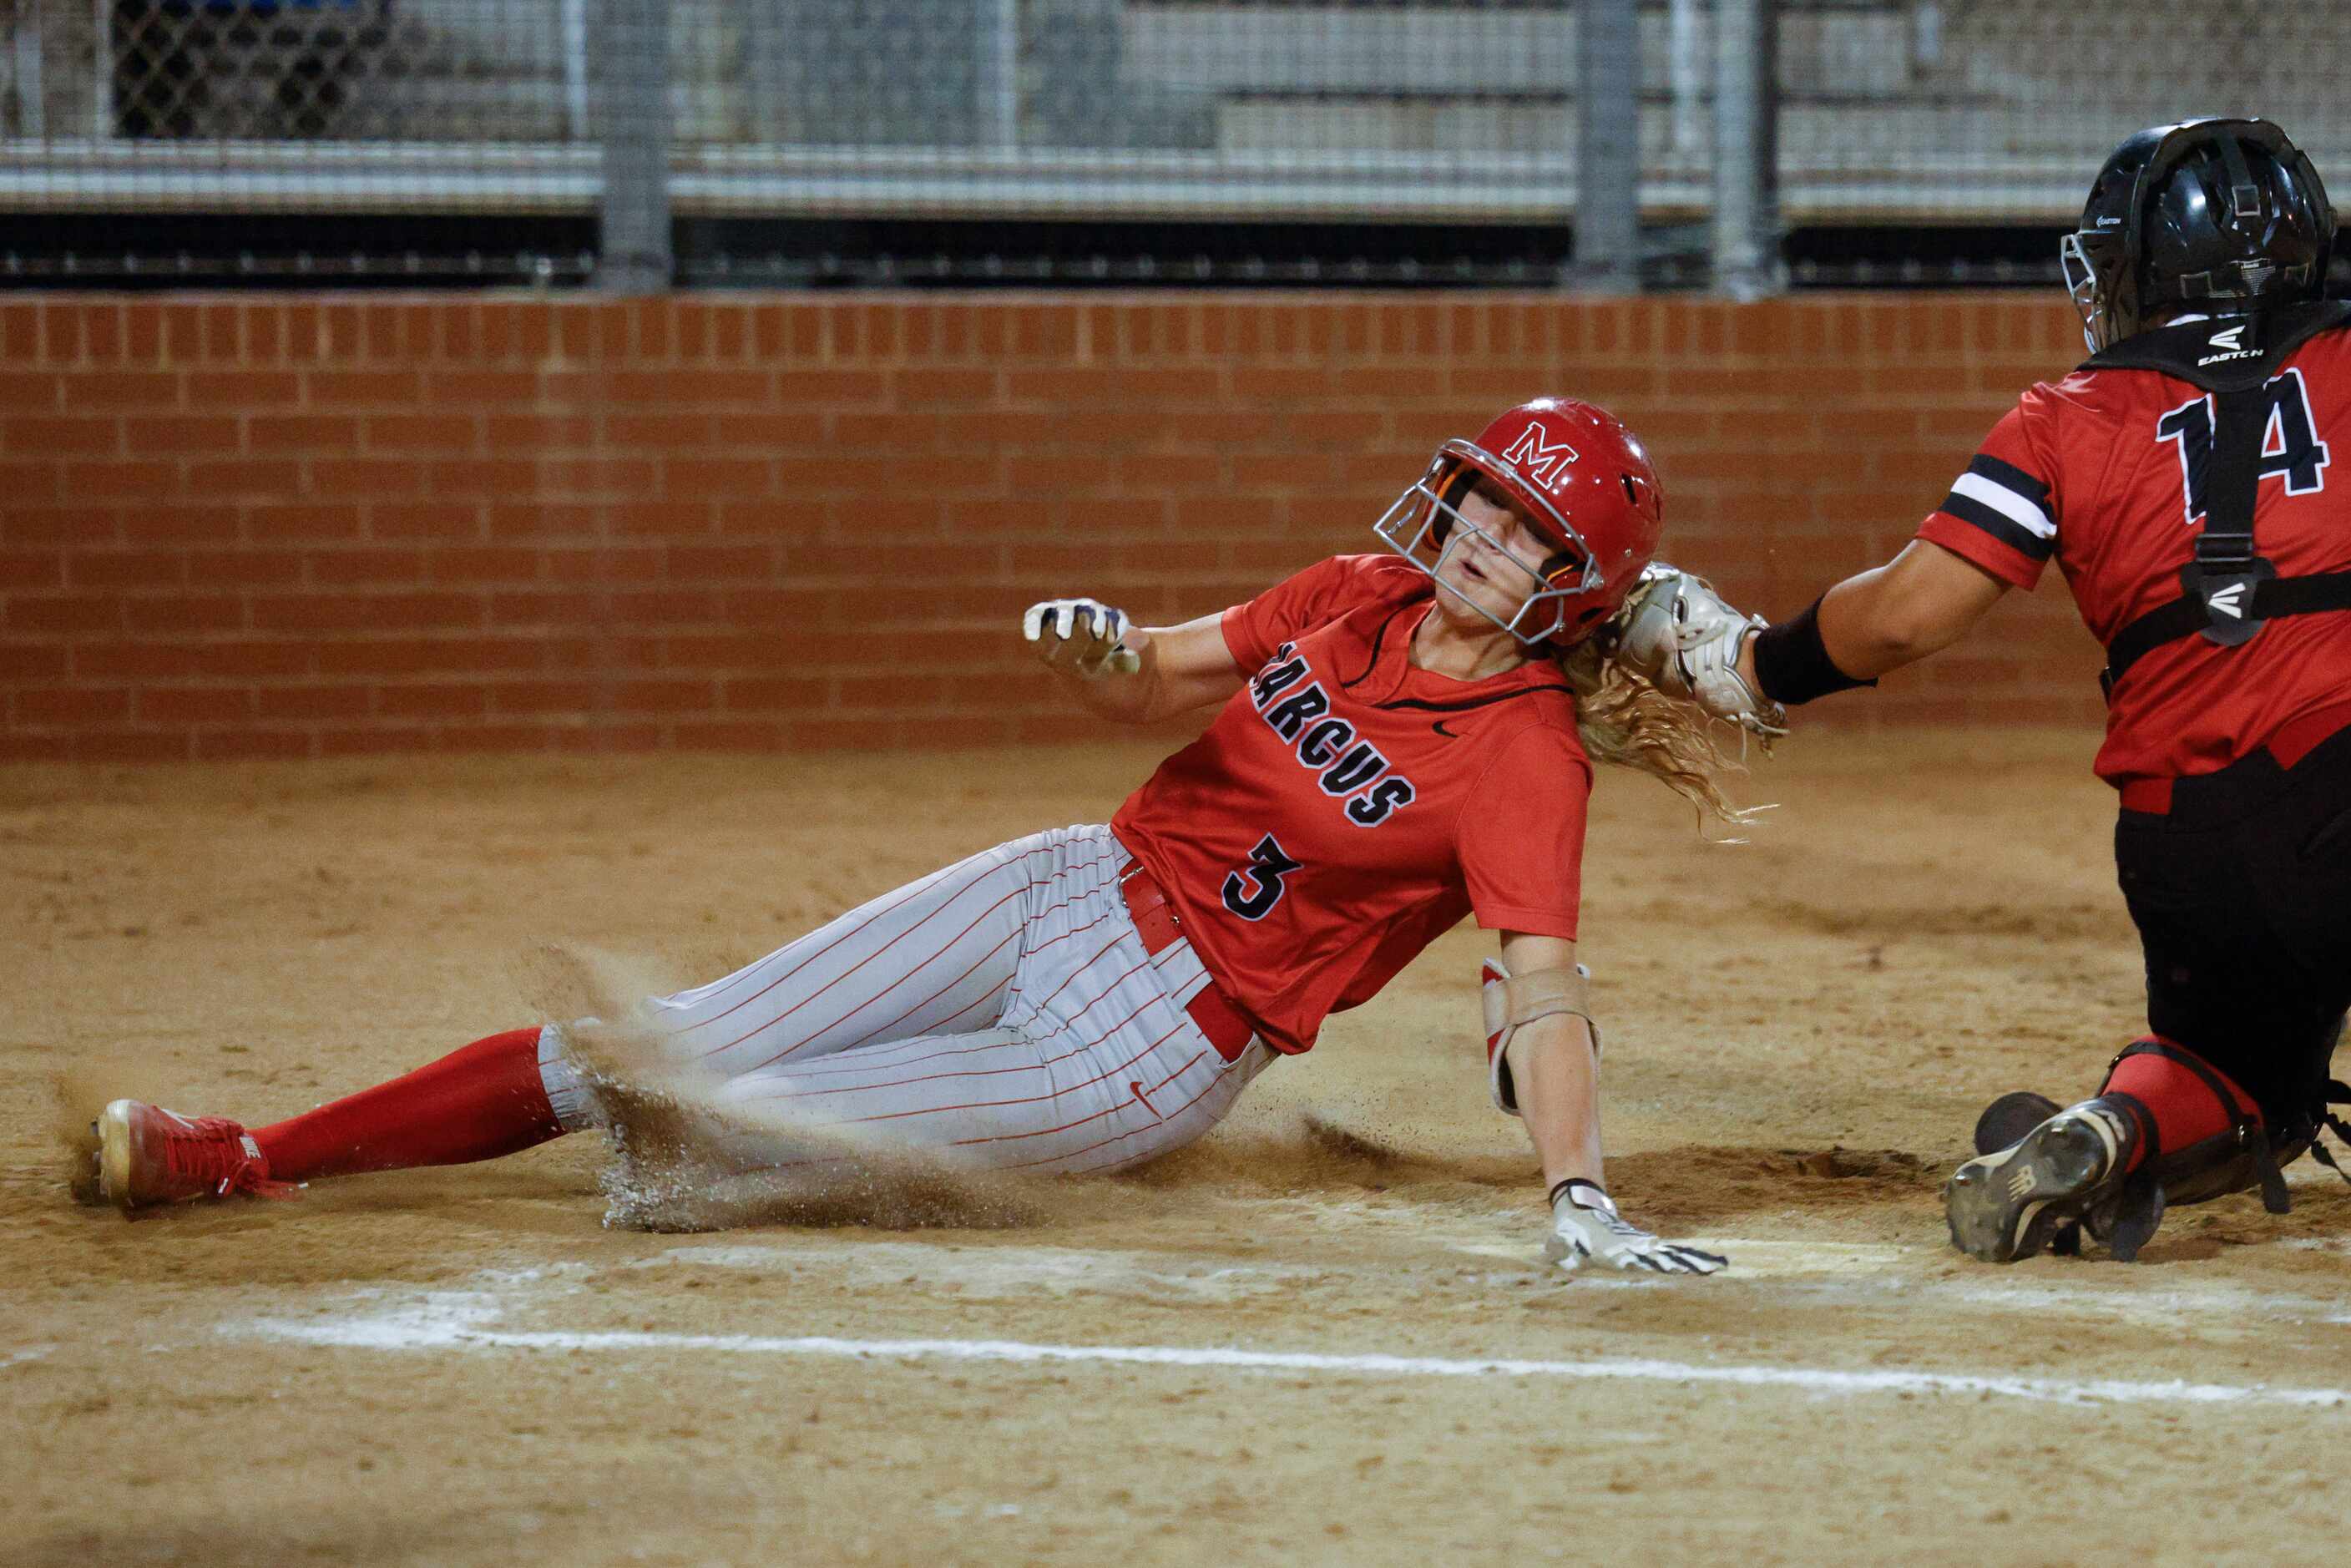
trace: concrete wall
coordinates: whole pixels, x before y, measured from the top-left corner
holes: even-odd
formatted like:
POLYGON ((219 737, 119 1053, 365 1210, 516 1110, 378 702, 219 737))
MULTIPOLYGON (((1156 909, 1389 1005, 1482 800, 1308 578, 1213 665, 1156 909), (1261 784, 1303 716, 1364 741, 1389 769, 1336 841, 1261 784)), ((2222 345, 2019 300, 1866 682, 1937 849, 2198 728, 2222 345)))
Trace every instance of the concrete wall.
MULTIPOLYGON (((413 750, 882 747, 987 743, 1067 733, 1068 704, 1012 643, 1019 610, 1050 593, 1092 591, 1155 620, 1215 610, 1327 553, 1374 548, 1366 527, 1447 437, 1540 390, 1589 396, 1626 416, 1655 448, 1667 489, 1668 553, 1768 613, 1792 612, 1831 579, 1894 552, 2019 390, 2080 357, 2064 304, 2037 296, 1815 296, 1760 305, 1498 296, 1172 293, 672 299, 48 297, 0 302, 0 759, 142 760, 413 750)), ((2096 722, 2095 652, 2056 584, 1997 612, 1997 629, 1928 667, 1811 711, 1825 723, 2096 722)))

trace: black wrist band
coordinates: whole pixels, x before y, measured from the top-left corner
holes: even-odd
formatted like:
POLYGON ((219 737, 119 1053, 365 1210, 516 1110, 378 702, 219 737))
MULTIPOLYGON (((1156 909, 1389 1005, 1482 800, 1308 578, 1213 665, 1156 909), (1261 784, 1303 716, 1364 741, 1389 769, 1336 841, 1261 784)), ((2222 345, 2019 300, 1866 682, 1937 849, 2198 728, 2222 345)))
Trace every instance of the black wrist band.
POLYGON ((1548 1200, 1549 1206, 1555 1208, 1560 1197, 1576 1186, 1589 1186, 1604 1195, 1604 1190, 1597 1184, 1583 1178, 1564 1178, 1549 1188, 1548 1200))
POLYGON ((1822 640, 1817 617, 1824 594, 1792 621, 1769 626, 1753 635, 1754 665, 1764 696, 1774 702, 1792 707, 1835 692, 1877 685, 1876 679, 1859 680, 1846 674, 1833 663, 1822 640))

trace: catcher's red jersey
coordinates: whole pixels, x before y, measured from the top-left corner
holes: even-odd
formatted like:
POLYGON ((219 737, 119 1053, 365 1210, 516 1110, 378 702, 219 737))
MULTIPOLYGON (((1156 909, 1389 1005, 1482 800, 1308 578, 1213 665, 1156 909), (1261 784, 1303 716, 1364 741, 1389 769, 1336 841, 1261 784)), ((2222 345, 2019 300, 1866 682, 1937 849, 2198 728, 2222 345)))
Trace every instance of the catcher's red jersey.
MULTIPOLYGON (((2053 557, 2069 582, 2085 623, 2103 645, 2139 615, 2181 595, 2180 577, 2202 525, 2201 482, 2213 424, 2212 402, 2194 385, 2151 370, 2102 369, 2033 386, 2002 420, 1918 536, 1951 550, 2010 583, 2030 589, 2053 557)), ((2214 771, 2257 747, 2284 724, 2351 699, 2351 614, 2318 614, 2273 620, 2247 643, 2228 649, 2194 636, 2147 652, 2116 686, 2096 772, 2118 787, 2137 778, 2177 778, 2214 771)), ((2351 437, 2351 329, 2314 336, 2273 377, 2254 526, 2256 549, 2287 577, 2351 569, 2351 480, 2330 471, 2332 451, 2351 437)))
POLYGON ((1199 740, 1168 758, 1113 819, 1113 832, 1165 887, 1196 950, 1228 997, 1253 1018, 1269 1044, 1293 1054, 1310 1049, 1325 1015, 1365 1002, 1428 943, 1473 911, 1480 925, 1572 939, 1576 936, 1582 848, 1592 769, 1576 735, 1573 699, 1557 666, 1540 660, 1480 682, 1458 682, 1412 666, 1412 636, 1432 607, 1430 580, 1399 558, 1366 554, 1327 559, 1224 614, 1223 632, 1238 666, 1251 676, 1199 740))

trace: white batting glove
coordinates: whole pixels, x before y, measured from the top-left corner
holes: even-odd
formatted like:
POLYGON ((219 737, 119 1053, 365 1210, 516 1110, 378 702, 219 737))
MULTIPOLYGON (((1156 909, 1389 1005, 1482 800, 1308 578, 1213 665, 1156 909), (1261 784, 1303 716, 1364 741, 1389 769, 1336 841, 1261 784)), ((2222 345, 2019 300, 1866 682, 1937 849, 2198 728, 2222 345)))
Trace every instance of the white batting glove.
POLYGON ((1752 733, 1772 737, 1786 734, 1785 710, 1764 697, 1738 673, 1738 659, 1747 638, 1767 623, 1760 617, 1742 615, 1703 580, 1665 562, 1647 567, 1623 612, 1614 658, 1670 695, 1694 701, 1711 716, 1734 722, 1752 733))
POLYGON ((1639 1269, 1664 1273, 1709 1274, 1727 1266, 1727 1258, 1681 1244, 1666 1241, 1623 1220, 1610 1197, 1598 1185, 1579 1179, 1564 1183, 1553 1203, 1553 1231, 1545 1243, 1545 1258, 1565 1270, 1575 1270, 1586 1259, 1596 1259, 1622 1270, 1639 1269))
POLYGON ((1123 644, 1131 622, 1123 612, 1089 598, 1050 600, 1029 607, 1022 619, 1023 636, 1046 664, 1086 678, 1137 674, 1141 663, 1139 654, 1123 644))

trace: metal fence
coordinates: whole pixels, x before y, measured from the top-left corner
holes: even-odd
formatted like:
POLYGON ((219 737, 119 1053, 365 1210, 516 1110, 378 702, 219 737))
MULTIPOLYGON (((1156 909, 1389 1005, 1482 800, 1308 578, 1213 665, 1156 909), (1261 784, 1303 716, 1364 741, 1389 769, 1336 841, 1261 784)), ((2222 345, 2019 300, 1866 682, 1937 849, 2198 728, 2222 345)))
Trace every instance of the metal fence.
POLYGON ((1847 257, 1888 255, 1887 276, 1964 276, 1970 246, 1901 245, 1905 234, 2054 226, 2074 211, 2097 161, 2127 131, 2193 113, 2261 111, 2284 122, 2330 172, 2351 165, 2351 109, 2335 78, 2351 53, 2351 6, 2325 0, 0 0, 0 276, 528 275, 643 287, 674 279, 1101 274, 1106 249, 1160 276, 1247 275, 1253 233, 1279 225, 1290 276, 1393 282, 1449 254, 1458 277, 1635 286, 1664 255, 1697 258, 1679 277, 1748 292, 1778 285, 1782 231, 1848 234, 1847 257))

